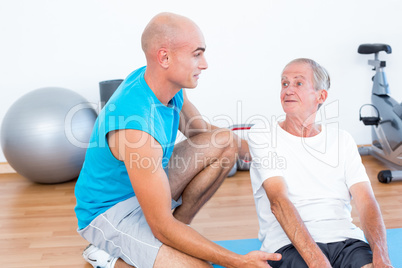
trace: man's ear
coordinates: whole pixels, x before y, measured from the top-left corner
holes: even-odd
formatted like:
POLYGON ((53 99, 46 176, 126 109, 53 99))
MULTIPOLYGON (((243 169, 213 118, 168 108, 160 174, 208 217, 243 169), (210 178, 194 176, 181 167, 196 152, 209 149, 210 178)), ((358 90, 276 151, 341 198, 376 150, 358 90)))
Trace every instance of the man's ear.
POLYGON ((165 48, 160 48, 157 52, 157 58, 158 62, 163 68, 167 69, 169 66, 169 61, 168 50, 165 48))
POLYGON ((321 89, 319 93, 318 100, 320 104, 324 103, 328 96, 328 91, 324 89, 321 89))

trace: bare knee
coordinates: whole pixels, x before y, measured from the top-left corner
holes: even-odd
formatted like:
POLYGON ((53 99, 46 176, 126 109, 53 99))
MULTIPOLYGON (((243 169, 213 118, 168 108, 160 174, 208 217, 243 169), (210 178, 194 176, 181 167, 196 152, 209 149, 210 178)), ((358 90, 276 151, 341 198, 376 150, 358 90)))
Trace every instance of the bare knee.
POLYGON ((372 263, 365 265, 362 267, 360 268, 373 268, 374 267, 372 263))
POLYGON ((213 146, 217 148, 224 148, 231 147, 235 147, 235 141, 233 132, 228 129, 224 128, 220 128, 216 129, 211 132, 212 136, 211 141, 213 146))
POLYGON ((218 150, 221 155, 226 156, 235 156, 238 150, 238 147, 235 140, 233 132, 228 129, 220 128, 221 129, 217 129, 212 132, 211 143, 212 147, 218 150))

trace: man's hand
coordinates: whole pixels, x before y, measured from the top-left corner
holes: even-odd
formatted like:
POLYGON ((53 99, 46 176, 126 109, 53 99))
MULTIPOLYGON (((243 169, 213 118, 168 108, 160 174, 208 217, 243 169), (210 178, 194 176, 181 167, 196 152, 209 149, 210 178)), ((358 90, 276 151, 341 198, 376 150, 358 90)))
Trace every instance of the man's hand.
POLYGON ((249 253, 245 255, 244 254, 245 259, 245 263, 242 267, 246 268, 249 267, 256 267, 267 268, 272 267, 266 262, 269 260, 274 261, 278 261, 282 258, 281 254, 275 253, 268 253, 260 251, 253 251, 249 253))

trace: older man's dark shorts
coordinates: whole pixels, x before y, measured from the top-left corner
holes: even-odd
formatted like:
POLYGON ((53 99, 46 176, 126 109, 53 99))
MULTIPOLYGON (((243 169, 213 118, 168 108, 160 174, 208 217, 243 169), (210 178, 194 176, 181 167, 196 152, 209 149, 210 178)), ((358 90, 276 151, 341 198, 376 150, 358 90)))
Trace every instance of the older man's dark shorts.
MULTIPOLYGON (((368 264, 372 263, 372 252, 369 245, 364 241, 353 239, 348 239, 344 241, 325 244, 323 243, 317 243, 318 246, 327 257, 333 268, 360 268, 368 264)), ((269 261, 268 263, 274 268, 308 268, 308 267, 294 246, 291 244, 283 247, 275 252, 282 254, 282 259, 279 261, 269 261)))

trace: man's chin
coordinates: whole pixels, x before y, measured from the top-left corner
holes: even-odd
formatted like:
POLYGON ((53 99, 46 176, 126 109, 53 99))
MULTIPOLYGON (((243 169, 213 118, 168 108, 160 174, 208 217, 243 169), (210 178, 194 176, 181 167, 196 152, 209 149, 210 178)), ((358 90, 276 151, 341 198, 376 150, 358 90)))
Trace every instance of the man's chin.
POLYGON ((188 89, 193 89, 197 87, 198 83, 192 83, 194 84, 187 86, 189 87, 184 87, 188 89))

